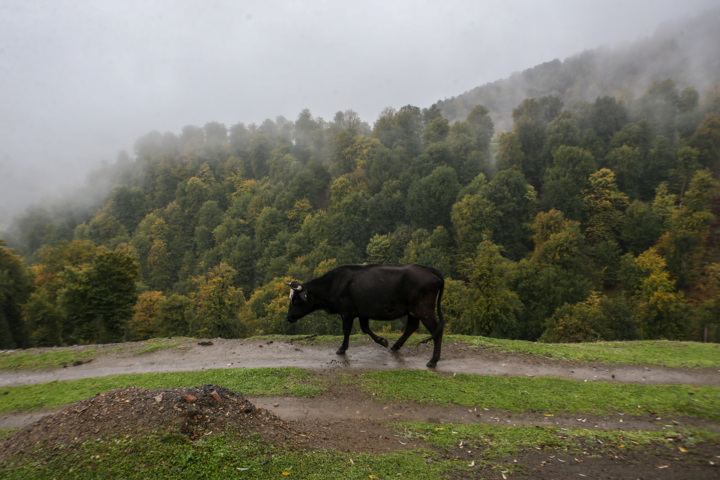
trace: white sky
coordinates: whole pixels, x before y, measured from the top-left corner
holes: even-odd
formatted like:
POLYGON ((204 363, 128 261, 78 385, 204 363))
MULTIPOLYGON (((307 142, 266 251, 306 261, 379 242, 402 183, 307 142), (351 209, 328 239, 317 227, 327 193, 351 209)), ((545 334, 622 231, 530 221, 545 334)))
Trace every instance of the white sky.
POLYGON ((7 223, 7 212, 29 204, 54 187, 78 182, 102 161, 114 161, 119 150, 131 151, 136 138, 152 130, 179 132, 183 126, 218 121, 227 124, 260 122, 281 115, 293 121, 304 107, 329 121, 337 110, 353 109, 372 125, 383 107, 411 104, 422 107, 555 58, 563 59, 585 49, 633 40, 651 34, 661 22, 694 15, 718 5, 717 0, 573 0, 393 1, 198 1, 0 0, 0 226, 7 223))

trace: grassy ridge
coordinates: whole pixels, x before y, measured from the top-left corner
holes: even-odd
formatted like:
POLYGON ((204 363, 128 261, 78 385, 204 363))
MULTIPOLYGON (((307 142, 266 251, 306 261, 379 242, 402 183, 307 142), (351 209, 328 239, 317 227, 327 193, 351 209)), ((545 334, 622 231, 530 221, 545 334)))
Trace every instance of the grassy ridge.
POLYGON ((360 377, 359 384, 366 391, 388 400, 412 400, 423 403, 454 404, 517 411, 533 410, 554 413, 566 412, 601 415, 619 412, 633 416, 646 415, 651 413, 685 415, 711 420, 720 420, 720 387, 675 385, 650 385, 618 384, 599 382, 583 382, 550 377, 529 378, 521 377, 482 376, 459 374, 449 377, 426 371, 395 371, 369 372, 360 377))
POLYGON ((236 369, 221 369, 187 372, 155 373, 122 375, 19 386, 1 388, 0 392, 9 392, 0 396, 0 413, 7 413, 15 411, 30 411, 51 408, 66 405, 111 389, 133 386, 152 389, 189 387, 207 384, 217 384, 246 395, 286 395, 307 396, 319 393, 324 389, 310 381, 315 374, 297 368, 283 367, 279 368, 236 369))
POLYGON ((584 361, 594 361, 606 363, 659 365, 669 367, 698 367, 713 368, 720 367, 720 344, 691 342, 667 341, 645 341, 605 342, 566 344, 552 344, 510 340, 505 340, 482 337, 460 336, 452 335, 448 338, 456 339, 477 347, 491 349, 506 353, 526 353, 553 359, 584 361))
POLYGON ((76 361, 84 361, 96 355, 96 349, 91 349, 79 351, 67 349, 61 349, 39 353, 36 353, 32 351, 7 353, 0 355, 0 369, 12 370, 25 369, 30 369, 53 368, 71 364, 76 361))

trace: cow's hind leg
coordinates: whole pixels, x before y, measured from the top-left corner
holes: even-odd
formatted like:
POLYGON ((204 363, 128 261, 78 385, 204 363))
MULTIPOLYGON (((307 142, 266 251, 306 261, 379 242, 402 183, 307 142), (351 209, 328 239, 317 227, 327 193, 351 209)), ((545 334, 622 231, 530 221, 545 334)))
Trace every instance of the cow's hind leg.
POLYGON ((413 315, 409 314, 407 318, 406 326, 402 335, 391 348, 392 351, 398 351, 404 344, 407 340, 419 327, 419 319, 413 315))
POLYGON ((370 330, 369 325, 369 319, 365 317, 360 317, 359 320, 360 326, 363 332, 368 335, 377 343, 384 347, 388 347, 389 343, 385 338, 377 336, 375 333, 370 330))
POLYGON ((340 348, 336 352, 336 354, 341 355, 345 353, 348 348, 349 344, 349 337, 351 333, 354 317, 342 317, 343 325, 343 331, 344 339, 342 344, 340 348))
MULTIPOLYGON (((426 365, 427 367, 432 368, 436 367, 438 360, 439 362, 440 357, 443 332, 439 332, 437 337, 433 338, 434 348, 433 355, 430 360, 426 365)), ((431 318, 421 318, 424 325, 432 335, 438 327, 438 323, 433 314, 431 318)))

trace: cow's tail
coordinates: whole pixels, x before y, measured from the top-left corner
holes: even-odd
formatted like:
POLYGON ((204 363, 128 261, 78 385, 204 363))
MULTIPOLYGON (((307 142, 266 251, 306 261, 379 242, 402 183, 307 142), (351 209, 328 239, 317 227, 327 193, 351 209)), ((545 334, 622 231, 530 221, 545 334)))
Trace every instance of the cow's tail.
POLYGON ((441 306, 441 302, 444 290, 444 284, 445 284, 443 275, 437 270, 433 269, 433 273, 439 277, 441 281, 441 283, 436 303, 437 307, 438 325, 436 329, 429 338, 419 343, 422 344, 426 343, 431 340, 435 341, 443 333, 445 325, 445 321, 442 312, 441 306))

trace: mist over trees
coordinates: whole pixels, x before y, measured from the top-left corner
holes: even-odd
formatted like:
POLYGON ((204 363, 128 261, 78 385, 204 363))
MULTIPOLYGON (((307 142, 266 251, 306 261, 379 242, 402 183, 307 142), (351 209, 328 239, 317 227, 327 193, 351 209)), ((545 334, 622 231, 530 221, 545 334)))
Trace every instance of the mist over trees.
POLYGON ((567 106, 580 101, 594 102, 597 98, 606 97, 622 98, 628 104, 641 95, 650 83, 671 78, 680 89, 691 86, 703 91, 720 80, 720 63, 717 47, 720 41, 720 11, 714 10, 692 19, 685 19, 660 25, 653 35, 629 44, 588 50, 561 61, 557 59, 511 75, 507 78, 483 85, 459 95, 442 100, 437 103, 444 117, 451 121, 465 119, 476 105, 483 105, 488 109, 497 126, 505 131, 511 129, 513 124, 513 109, 526 98, 557 97, 567 106))
MULTIPOLYGON (((347 263, 421 263, 437 268, 447 277, 443 305, 449 333, 552 342, 651 339, 720 340, 720 198, 717 176, 720 171, 720 85, 693 86, 685 77, 663 77, 638 87, 650 67, 631 75, 628 50, 622 55, 599 51, 548 64, 425 109, 410 105, 385 109, 371 126, 350 109, 326 121, 303 109, 293 121, 282 117, 256 124, 186 126, 178 133, 153 131, 136 140, 132 155, 121 151, 116 162, 92 174, 85 189, 51 205, 36 205, 17 217, 0 244, 0 349, 136 340, 175 335, 234 338, 260 334, 341 333, 339 319, 320 312, 292 325, 285 322, 288 290, 283 280, 308 280, 347 263), (497 113, 509 125, 499 130, 492 117, 497 113), (608 68, 596 69, 602 58, 608 68)), ((661 34, 635 45, 635 54, 649 48, 663 55, 651 57, 653 69, 663 62, 672 73, 681 64, 665 58, 675 50, 656 45, 661 34)), ((402 328, 400 320, 379 327, 388 331, 402 328)))

